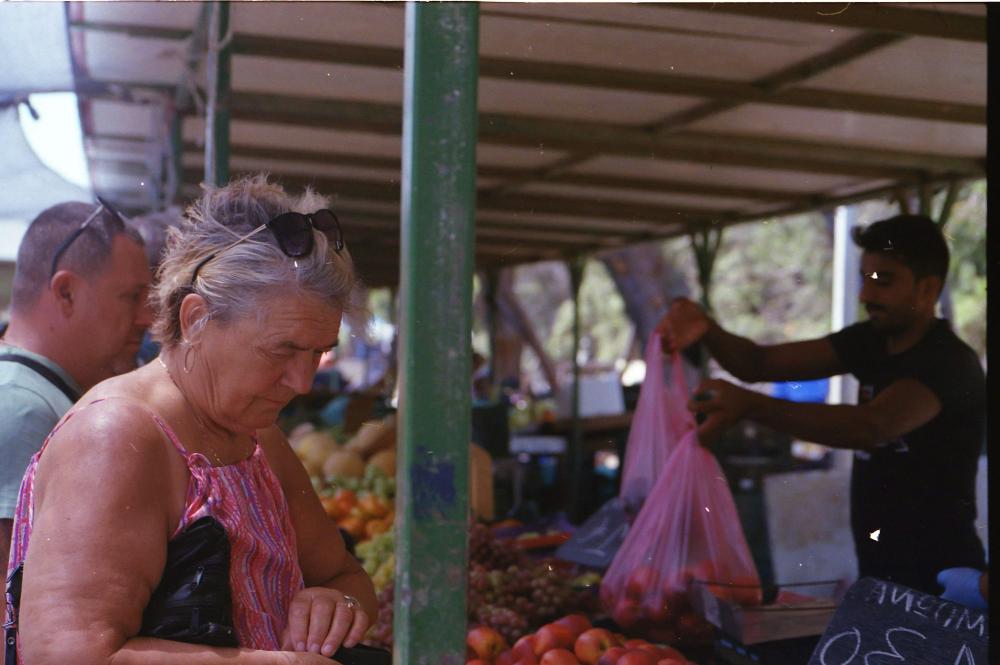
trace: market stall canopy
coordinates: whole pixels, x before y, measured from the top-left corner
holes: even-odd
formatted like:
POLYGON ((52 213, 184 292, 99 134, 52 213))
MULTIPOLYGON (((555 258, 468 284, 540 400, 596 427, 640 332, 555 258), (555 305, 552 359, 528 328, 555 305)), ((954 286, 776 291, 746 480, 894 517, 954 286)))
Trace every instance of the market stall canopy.
POLYGON ((47 207, 65 200, 89 200, 91 194, 52 171, 41 162, 26 140, 19 121, 18 106, 30 92, 73 90, 73 77, 69 55, 65 10, 58 3, 27 3, 16 6, 11 2, 0 6, 0 59, 5 65, 0 71, 0 203, 0 262, 14 261, 20 239, 30 220, 47 207))
MULTIPOLYGON (((984 176, 986 147, 986 7, 969 4, 483 4, 480 25, 477 263, 482 268, 574 255, 741 222, 922 188, 925 196, 948 183, 984 176)), ((357 261, 370 284, 395 283, 398 267, 404 28, 403 3, 232 3, 231 172, 267 170, 292 187, 310 183, 333 196, 357 261)), ((149 208, 178 191, 181 198, 196 196, 203 171, 206 8, 199 3, 114 3, 73 3, 69 8, 74 67, 95 190, 132 209, 149 208), (170 121, 175 109, 183 120, 176 153, 171 153, 170 121)))

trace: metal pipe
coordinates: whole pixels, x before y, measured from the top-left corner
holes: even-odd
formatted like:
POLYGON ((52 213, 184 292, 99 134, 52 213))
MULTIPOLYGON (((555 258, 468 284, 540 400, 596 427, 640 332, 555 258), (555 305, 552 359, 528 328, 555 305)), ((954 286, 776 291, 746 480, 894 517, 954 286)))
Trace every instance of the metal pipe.
POLYGON ((460 665, 465 662, 469 448, 471 396, 471 328, 477 126, 478 6, 474 3, 408 3, 406 9, 402 177, 400 374, 397 551, 394 628, 394 663, 412 665, 460 665))
POLYGON ((231 35, 229 31, 229 0, 217 1, 211 3, 211 9, 208 40, 207 73, 208 87, 208 99, 206 107, 205 182, 210 185, 221 186, 229 181, 230 114, 231 82, 231 35))

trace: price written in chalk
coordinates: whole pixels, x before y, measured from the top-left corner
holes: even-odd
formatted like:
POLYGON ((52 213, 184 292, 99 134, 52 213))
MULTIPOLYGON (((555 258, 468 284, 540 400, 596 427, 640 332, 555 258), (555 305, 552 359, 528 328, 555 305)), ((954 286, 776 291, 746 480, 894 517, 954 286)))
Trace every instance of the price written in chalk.
MULTIPOLYGON (((825 641, 819 651, 819 665, 848 665, 855 662, 873 665, 873 658, 887 657, 902 662, 922 662, 924 657, 917 658, 907 657, 917 654, 920 647, 919 640, 927 640, 927 636, 919 631, 904 627, 896 627, 887 629, 884 634, 884 644, 880 647, 862 653, 862 632, 857 626, 850 629, 837 633, 825 641)), ((959 648, 954 660, 945 661, 953 665, 976 665, 975 656, 967 644, 963 643, 959 648)), ((885 662, 879 658, 875 663, 885 662)))
POLYGON ((809 661, 809 665, 881 665, 885 663, 905 663, 913 665, 987 665, 988 626, 984 613, 900 585, 871 578, 865 578, 855 583, 847 593, 809 661))

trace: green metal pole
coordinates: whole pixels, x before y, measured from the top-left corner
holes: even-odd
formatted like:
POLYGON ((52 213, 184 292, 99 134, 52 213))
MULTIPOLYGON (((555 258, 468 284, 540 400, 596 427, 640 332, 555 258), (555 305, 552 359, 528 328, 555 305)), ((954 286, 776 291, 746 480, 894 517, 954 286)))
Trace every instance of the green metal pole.
POLYGON ((469 450, 472 293, 477 128, 478 6, 474 3, 408 3, 406 9, 403 139, 401 264, 400 461, 398 467, 397 550, 394 627, 394 662, 398 665, 460 665, 465 662, 469 450))
MULTIPOLYGON (((698 278, 701 289, 701 303, 706 312, 712 312, 710 292, 715 263, 721 244, 724 229, 700 229, 691 233, 690 238, 692 250, 695 256, 698 273, 698 278)), ((701 352, 700 372, 703 377, 707 377, 709 372, 709 359, 707 353, 701 352)))
POLYGON ((228 0, 212 2, 208 41, 207 75, 209 92, 206 113, 205 178, 206 184, 220 186, 229 181, 231 73, 231 42, 229 38, 229 14, 230 6, 228 0))
POLYGON ((586 261, 582 256, 569 261, 571 286, 574 304, 573 311, 573 338, 572 359, 573 377, 571 397, 571 437, 568 458, 570 465, 570 502, 569 511, 575 521, 582 516, 582 490, 584 473, 582 431, 580 412, 580 367, 578 359, 581 339, 580 326, 580 293, 586 261))

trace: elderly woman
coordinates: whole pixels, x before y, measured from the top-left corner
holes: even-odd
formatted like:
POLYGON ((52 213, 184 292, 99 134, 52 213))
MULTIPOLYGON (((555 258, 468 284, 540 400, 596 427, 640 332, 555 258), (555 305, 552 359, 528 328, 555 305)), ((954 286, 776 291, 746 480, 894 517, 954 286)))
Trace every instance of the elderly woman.
POLYGON ((99 384, 85 395, 56 428, 27 471, 19 500, 10 568, 24 561, 23 593, 19 616, 19 649, 24 664, 155 663, 218 663, 225 657, 239 663, 325 663, 338 646, 355 646, 377 614, 372 582, 347 551, 336 527, 326 516, 304 470, 275 423, 280 410, 293 396, 309 391, 321 355, 337 344, 341 319, 356 277, 336 219, 321 198, 308 191, 297 200, 259 175, 207 193, 189 209, 180 231, 171 233, 154 296, 159 315, 152 331, 164 348, 157 362, 99 384), (207 514, 224 526, 231 548, 229 578, 238 648, 218 648, 139 636, 145 607, 163 575, 169 542, 207 514))

